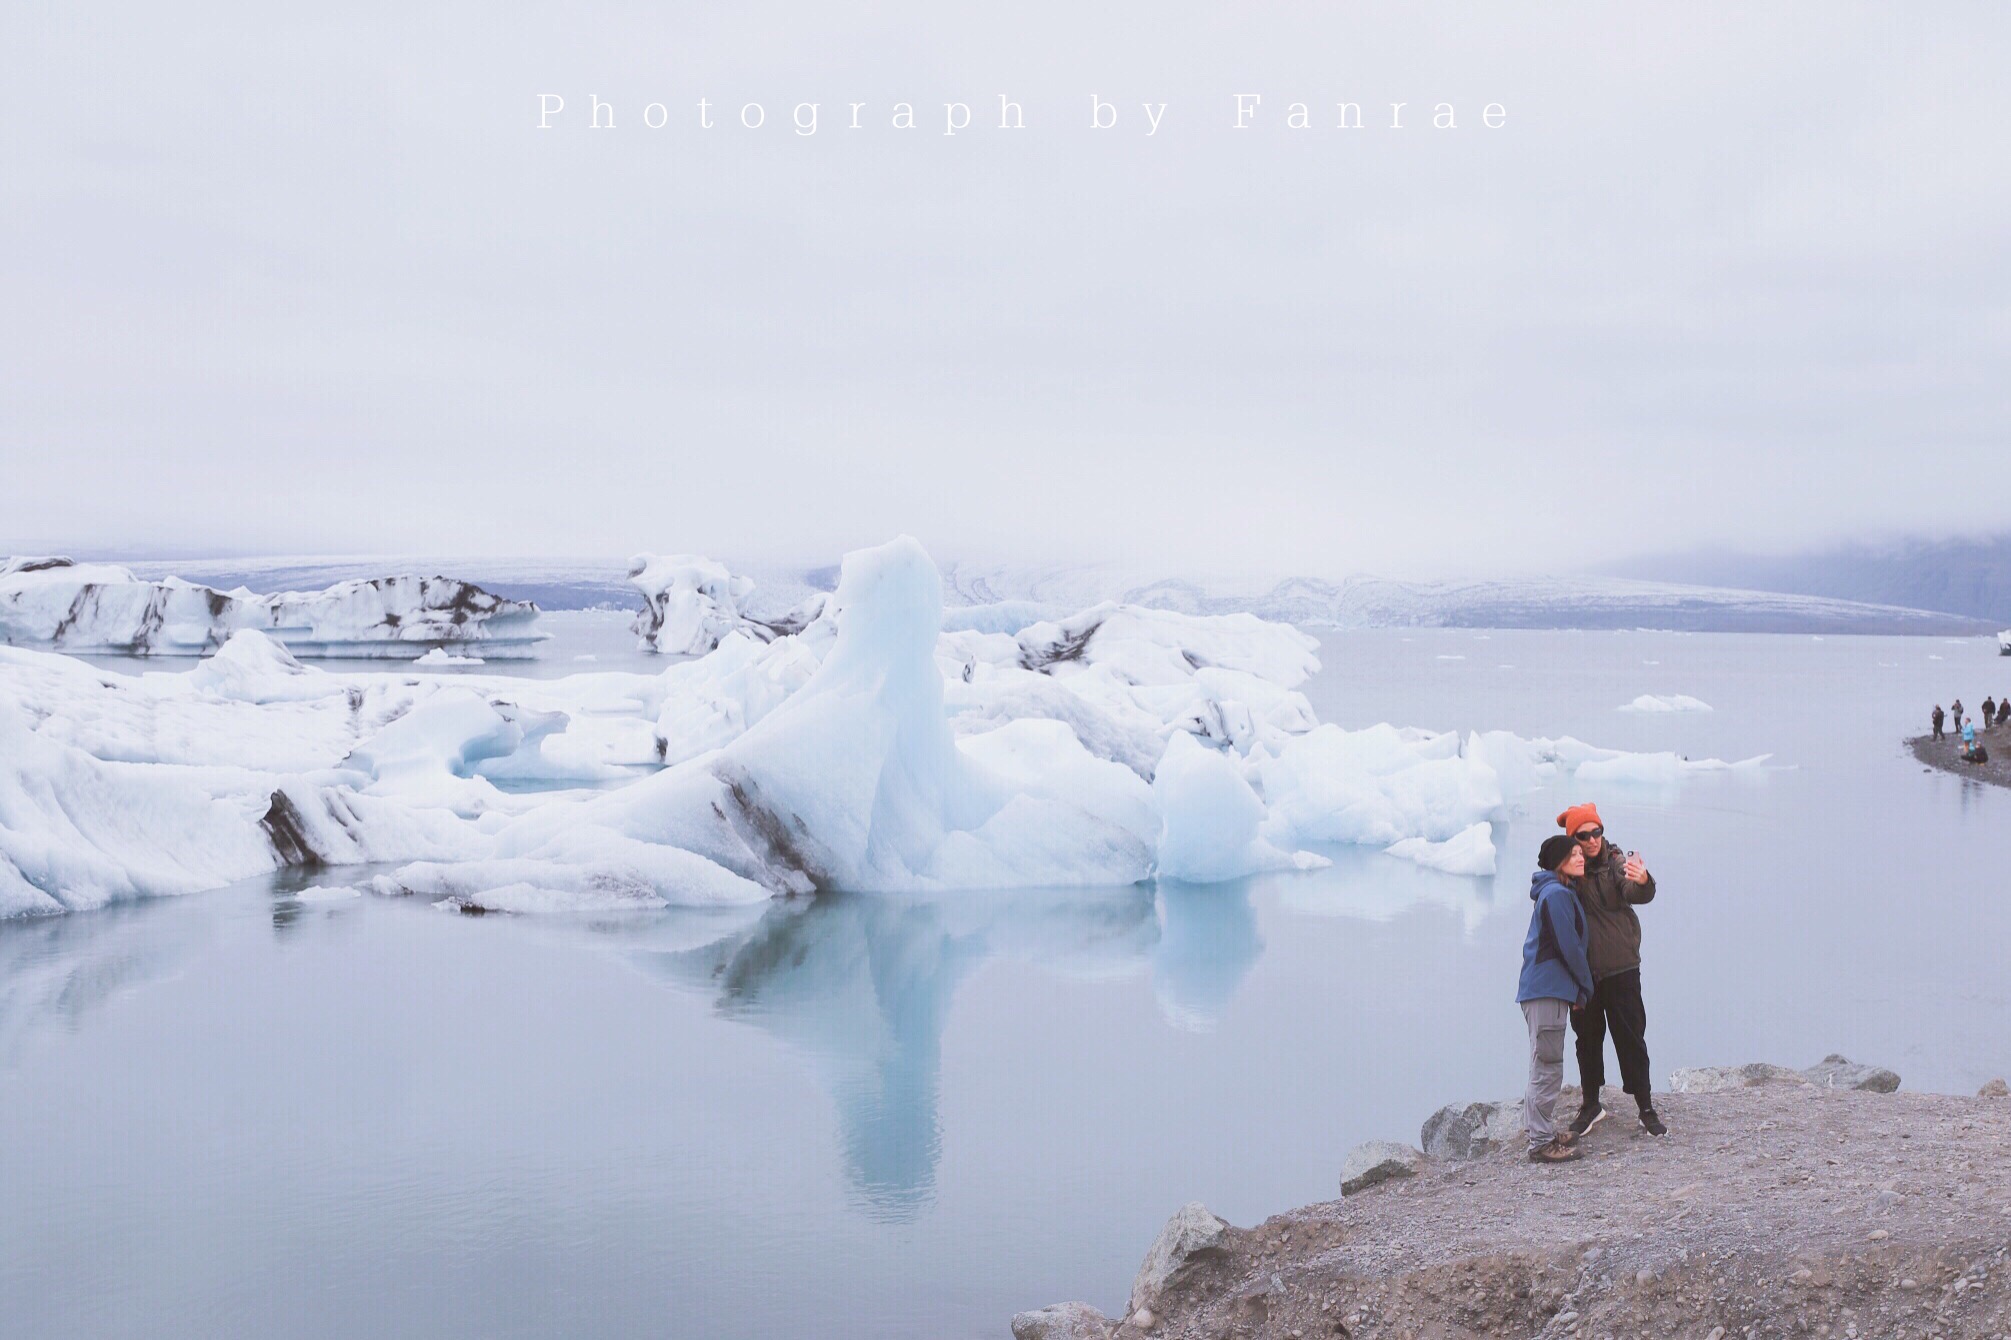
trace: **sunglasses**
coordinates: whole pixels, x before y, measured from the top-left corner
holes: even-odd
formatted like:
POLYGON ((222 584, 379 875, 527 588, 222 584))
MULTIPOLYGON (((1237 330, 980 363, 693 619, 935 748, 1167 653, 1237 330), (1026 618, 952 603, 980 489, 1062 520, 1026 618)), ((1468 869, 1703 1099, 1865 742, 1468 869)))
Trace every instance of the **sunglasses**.
POLYGON ((1602 838, 1604 834, 1603 826, 1597 826, 1580 830, 1573 835, 1575 841, 1582 843, 1602 838))

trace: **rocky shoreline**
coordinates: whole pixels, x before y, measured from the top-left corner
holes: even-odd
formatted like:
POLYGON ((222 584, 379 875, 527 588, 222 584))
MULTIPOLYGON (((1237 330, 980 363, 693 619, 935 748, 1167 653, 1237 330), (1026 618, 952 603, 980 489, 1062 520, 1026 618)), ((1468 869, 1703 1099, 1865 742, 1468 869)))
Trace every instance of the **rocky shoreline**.
MULTIPOLYGON (((1762 1064, 1674 1072, 1657 1102, 1671 1133, 1656 1139, 1637 1127, 1625 1094, 1607 1091, 1609 1118, 1587 1134, 1584 1160, 1552 1167, 1524 1159, 1518 1103, 1456 1103, 1425 1121, 1418 1147, 1380 1141, 1356 1148, 1342 1172, 1342 1198, 1293 1210, 1246 1229, 1232 1227, 1195 1202, 1177 1212, 1148 1252, 1123 1315, 1112 1319, 1085 1303, 1061 1303, 1014 1317, 1014 1340, 1303 1340, 1307 1337, 1581 1337, 1585 1340, 1686 1336, 1707 1340, 1784 1335, 1853 1340, 1863 1337, 2011 1337, 2011 1100, 2001 1079, 1971 1097, 1900 1092, 1896 1073, 1832 1056, 1805 1070, 1762 1064)), ((1567 1088, 1561 1110, 1576 1110, 1577 1090, 1567 1088)))
POLYGON ((1934 740, 1931 734, 1908 738, 1906 744, 1914 758, 1930 768, 1999 786, 2011 787, 2011 730, 1993 728, 1979 733, 1979 738, 1990 755, 1988 762, 1978 765, 1963 762, 1960 757, 1960 739, 1952 734, 1940 741, 1934 740))

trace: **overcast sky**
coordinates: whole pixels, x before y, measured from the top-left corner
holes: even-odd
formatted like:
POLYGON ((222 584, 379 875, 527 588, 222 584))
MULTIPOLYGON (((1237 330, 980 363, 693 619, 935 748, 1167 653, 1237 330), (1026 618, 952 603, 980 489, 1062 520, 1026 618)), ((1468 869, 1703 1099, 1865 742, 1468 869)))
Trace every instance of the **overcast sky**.
POLYGON ((1998 4, 1871 5, 925 4, 344 4, 303 19, 271 5, 12 3, 0 9, 0 552, 89 551, 824 555, 909 530, 946 557, 1131 558, 1172 568, 1435 575, 1571 569, 1631 554, 1727 541, 1776 549, 1864 532, 1977 529, 2011 516, 2004 447, 2011 406, 2011 167, 2001 90, 2011 63, 2011 11, 1998 4), (1001 92, 1024 107, 1026 131, 993 130, 1001 92), (1263 95, 1251 128, 1233 130, 1236 92, 1263 95), (1118 109, 1116 128, 1088 129, 1092 92, 1118 109), (970 104, 972 128, 944 136, 945 102, 970 104), (615 130, 587 129, 589 96, 613 104, 615 130), (1334 129, 1339 102, 1363 103, 1369 128, 1334 129), (565 99, 552 130, 537 130, 540 93, 565 99), (817 134, 794 133, 792 108, 819 103, 817 134), (1310 103, 1312 130, 1286 129, 1291 102, 1310 103), (914 103, 918 129, 890 127, 895 102, 914 103), (1458 129, 1430 128, 1435 103, 1453 103, 1458 129), (744 103, 763 103, 766 127, 739 128, 744 103), (1151 137, 1142 103, 1167 104, 1151 137))

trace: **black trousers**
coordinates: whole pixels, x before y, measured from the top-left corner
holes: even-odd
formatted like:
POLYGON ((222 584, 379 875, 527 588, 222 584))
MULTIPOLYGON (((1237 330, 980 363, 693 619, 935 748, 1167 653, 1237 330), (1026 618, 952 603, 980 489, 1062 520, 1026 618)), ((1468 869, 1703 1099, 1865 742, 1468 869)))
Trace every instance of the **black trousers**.
POLYGON ((1582 1009, 1571 1012, 1581 1087, 1588 1098, 1596 1096, 1605 1082, 1604 1051, 1607 1034, 1611 1033, 1623 1087, 1642 1106, 1651 1102, 1649 1058, 1645 1043, 1646 1015, 1641 993, 1639 968, 1613 974, 1598 981, 1591 1001, 1582 1009))

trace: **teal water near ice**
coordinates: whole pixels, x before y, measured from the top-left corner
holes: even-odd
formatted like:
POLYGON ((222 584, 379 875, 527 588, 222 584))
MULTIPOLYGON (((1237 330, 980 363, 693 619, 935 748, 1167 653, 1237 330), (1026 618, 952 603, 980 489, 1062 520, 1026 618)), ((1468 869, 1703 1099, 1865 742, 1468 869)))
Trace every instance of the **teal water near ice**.
MULTIPOLYGON (((285 880, 0 929, 0 1298, 8 1336, 812 1336, 825 1340, 1003 1338, 1012 1311, 1070 1297, 1118 1309, 1146 1244, 1171 1210, 1195 1198, 1239 1223, 1333 1194, 1340 1161, 1359 1139, 1407 1137, 1442 1102, 1517 1093, 1523 1057, 1513 994, 1531 854, 1565 800, 1597 799, 1616 839, 1650 859, 1663 893, 1644 913, 1649 1037, 1658 1075, 1675 1066, 1763 1059, 1804 1066, 1831 1050, 1894 1067, 1911 1087, 1965 1092, 2011 1068, 2011 904, 2001 872, 2011 843, 2011 793, 1921 769, 1900 746, 1935 703, 2011 690, 2011 667, 1987 640, 1388 630, 1328 635, 1312 696, 1323 720, 1517 731, 1730 759, 1772 752, 1769 769, 1692 778, 1677 790, 1573 788, 1531 797, 1496 837, 1502 872, 1492 881, 1436 875, 1369 851, 1337 850, 1333 869, 1222 885, 901 898, 849 895, 738 912, 556 919, 451 916, 409 900, 302 901, 285 880), (1650 716, 1614 710, 1640 693, 1695 695, 1715 712, 1650 716)), ((621 629, 562 621, 538 673, 626 667, 621 629)))

